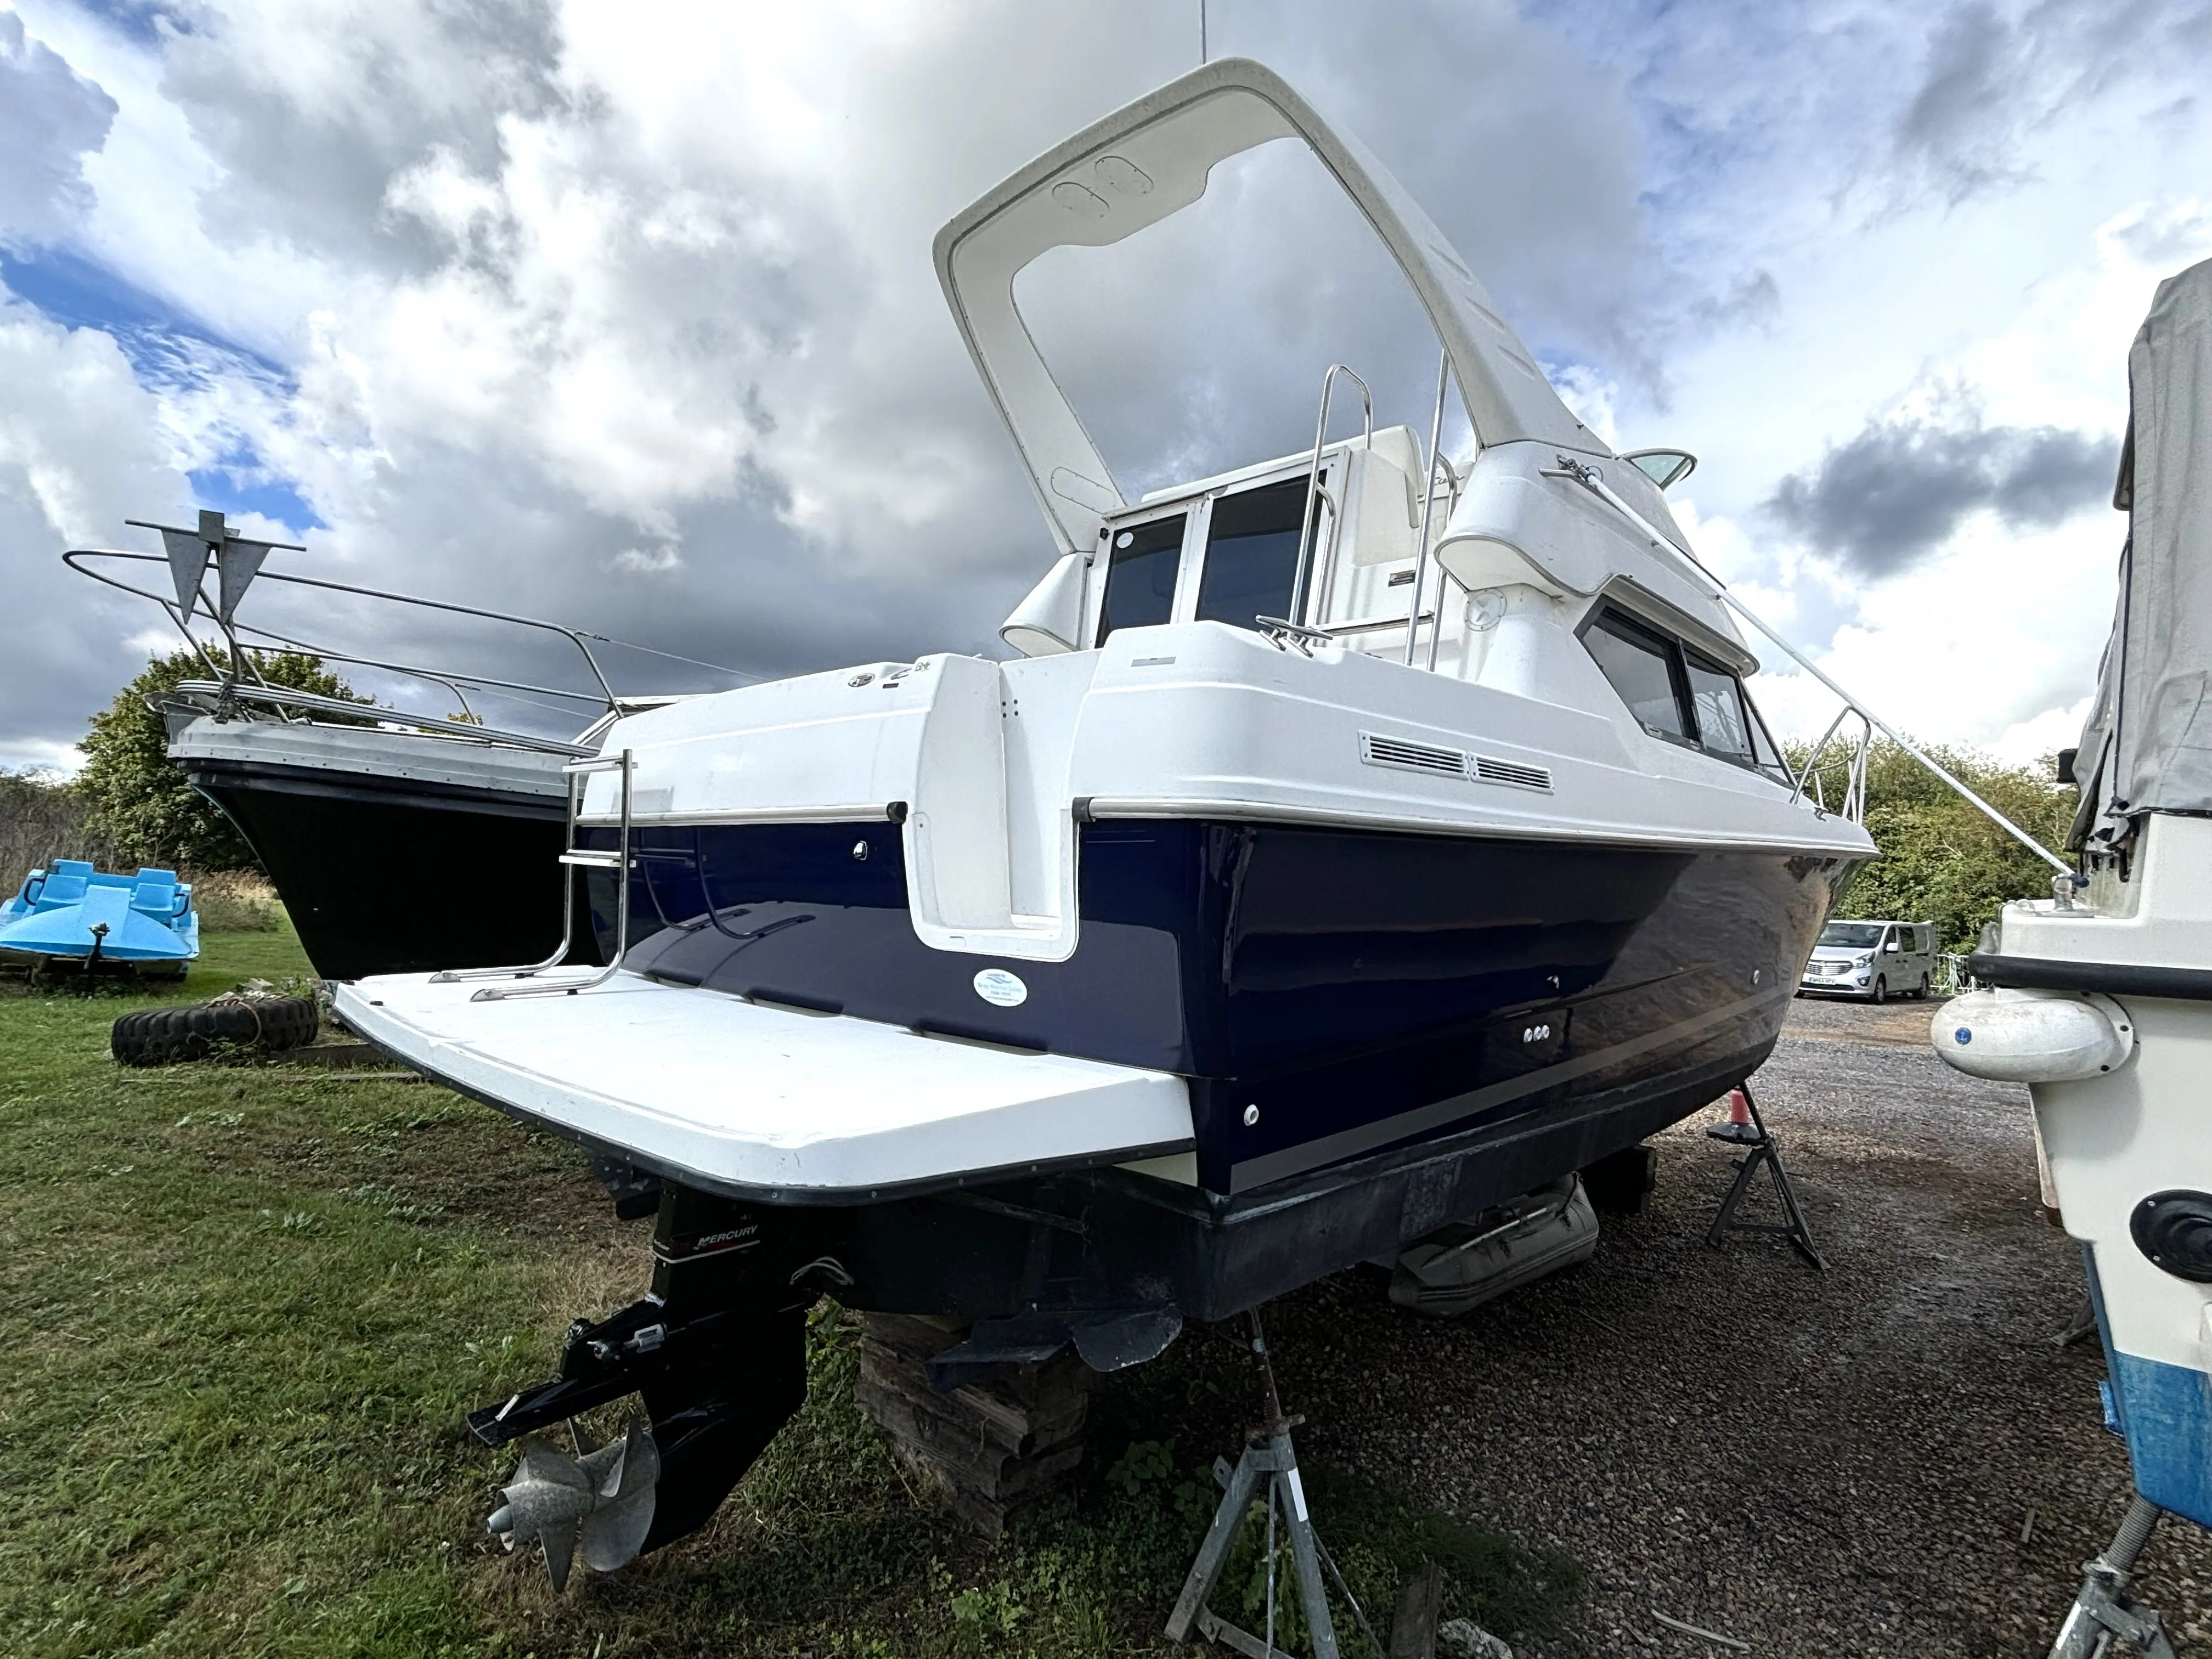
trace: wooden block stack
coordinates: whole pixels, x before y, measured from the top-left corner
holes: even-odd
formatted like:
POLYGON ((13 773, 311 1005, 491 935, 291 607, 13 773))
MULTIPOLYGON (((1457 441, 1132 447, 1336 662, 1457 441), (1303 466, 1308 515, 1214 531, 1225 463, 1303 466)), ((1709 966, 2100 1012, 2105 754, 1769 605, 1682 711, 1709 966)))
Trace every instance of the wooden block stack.
POLYGON ((940 1317, 864 1313, 856 1398, 859 1406, 890 1436, 901 1462, 941 1495, 948 1506, 986 1538, 997 1538, 1010 1512, 1067 1483, 1081 1460, 1090 1371, 1071 1349, 1042 1364, 1009 1367, 993 1382, 968 1383, 944 1395, 931 1389, 924 1369, 928 1359, 965 1337, 964 1322, 940 1317))

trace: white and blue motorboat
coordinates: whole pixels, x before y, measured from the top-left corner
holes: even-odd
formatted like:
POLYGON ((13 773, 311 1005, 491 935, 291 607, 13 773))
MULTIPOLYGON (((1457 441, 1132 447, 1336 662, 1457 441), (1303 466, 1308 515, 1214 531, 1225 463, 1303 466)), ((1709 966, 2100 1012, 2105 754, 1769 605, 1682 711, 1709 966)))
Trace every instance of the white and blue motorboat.
POLYGON ((182 975, 199 953, 199 918, 192 903, 192 884, 179 881, 173 871, 142 866, 133 876, 100 872, 89 861, 59 859, 28 872, 15 894, 0 903, 0 952, 32 959, 37 966, 57 961, 128 968, 143 974, 182 975))
POLYGON ((1984 986, 1936 1012, 1930 1037, 1942 1057, 1969 1074, 2027 1083, 2063 1226, 2081 1243, 2108 1366, 2111 1418, 2124 1434, 2139 1499, 2112 1548, 2097 1560, 2053 1654, 2086 1656, 2122 1635, 2152 1653, 2155 1622, 2126 1593, 2134 1559, 2161 1511, 2212 1527, 2212 1109, 2204 1082, 2212 1066, 2212 260, 2163 283, 2130 353, 2131 416, 2114 504, 2130 514, 2116 617, 2087 725, 2068 763, 2082 795, 2070 842, 2081 872, 2056 878, 2052 897, 2008 904, 1967 965, 1984 986))
POLYGON ((1101 1370, 1152 1357, 1188 1316, 1216 1320, 1571 1175, 1707 1104, 1767 1056, 1831 900, 1874 848, 1859 823, 1805 797, 1743 690, 1757 665, 1668 512, 1662 490, 1692 464, 1679 451, 1618 455, 1572 415, 1442 234, 1375 159, 1263 66, 1228 59, 1166 85, 1025 167, 945 227, 935 259, 953 313, 1043 506, 1054 559, 1002 629, 1012 660, 951 653, 849 665, 620 719, 580 775, 580 848, 608 968, 391 975, 337 988, 340 1016, 374 1042, 456 1088, 574 1139, 660 1200, 653 1295, 571 1335, 559 1379, 472 1419, 495 1443, 635 1390, 653 1420, 660 1483, 647 1549, 698 1526, 803 1395, 802 1310, 822 1292, 859 1309, 956 1316, 975 1323, 937 1374, 1075 1348, 1101 1370), (1311 449, 1131 500, 1094 447, 1015 307, 1015 275, 1052 248, 1117 243, 1198 200, 1218 162, 1276 140, 1304 144, 1344 190, 1407 278, 1443 347, 1429 437, 1404 427, 1328 436, 1363 388, 1332 366, 1311 449), (1468 462, 1437 453, 1447 386, 1455 385, 1477 441, 1468 462))

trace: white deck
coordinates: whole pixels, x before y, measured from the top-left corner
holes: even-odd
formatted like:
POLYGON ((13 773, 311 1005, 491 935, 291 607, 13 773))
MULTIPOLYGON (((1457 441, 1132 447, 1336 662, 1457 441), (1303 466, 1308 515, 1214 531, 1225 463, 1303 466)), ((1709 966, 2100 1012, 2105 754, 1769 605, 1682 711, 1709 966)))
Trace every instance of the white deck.
POLYGON ((858 1018, 798 1012, 625 974, 579 995, 471 1003, 482 981, 437 985, 421 975, 380 976, 335 988, 338 1015, 356 1031, 421 1068, 541 1121, 708 1184, 830 1196, 951 1182, 966 1174, 1049 1164, 1113 1163, 1188 1146, 1193 1131, 1185 1083, 1174 1074, 935 1038, 858 1018))

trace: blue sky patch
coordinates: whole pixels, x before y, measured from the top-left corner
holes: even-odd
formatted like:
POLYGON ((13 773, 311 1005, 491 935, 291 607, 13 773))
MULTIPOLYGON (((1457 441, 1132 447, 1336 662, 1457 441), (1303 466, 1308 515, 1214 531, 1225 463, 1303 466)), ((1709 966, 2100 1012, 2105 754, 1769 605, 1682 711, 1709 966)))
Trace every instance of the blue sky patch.
POLYGON ((234 521, 241 514, 260 514, 298 534, 330 528, 299 494, 291 482, 253 466, 194 469, 186 475, 193 489, 196 505, 221 510, 234 521))
POLYGON ((233 357, 258 374, 290 382, 285 368, 206 328, 157 295, 138 287, 103 265, 71 252, 49 246, 27 250, 0 249, 0 283, 52 320, 71 328, 91 328, 114 337, 142 383, 157 389, 173 381, 177 341, 190 341, 233 357))

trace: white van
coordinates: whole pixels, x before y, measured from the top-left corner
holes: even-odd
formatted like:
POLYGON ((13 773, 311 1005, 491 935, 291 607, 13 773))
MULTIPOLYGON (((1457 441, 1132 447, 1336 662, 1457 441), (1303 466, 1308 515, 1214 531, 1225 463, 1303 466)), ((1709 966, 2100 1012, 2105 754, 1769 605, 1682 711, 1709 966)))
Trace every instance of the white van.
POLYGON ((1829 921, 1823 929, 1801 979, 1800 993, 1814 992, 1865 998, 1879 1005, 1897 995, 1923 999, 1929 994, 1936 964, 1935 926, 1929 922, 1911 923, 1844 920, 1829 921))

